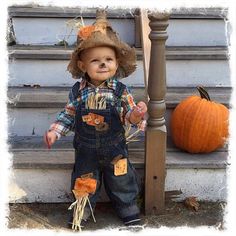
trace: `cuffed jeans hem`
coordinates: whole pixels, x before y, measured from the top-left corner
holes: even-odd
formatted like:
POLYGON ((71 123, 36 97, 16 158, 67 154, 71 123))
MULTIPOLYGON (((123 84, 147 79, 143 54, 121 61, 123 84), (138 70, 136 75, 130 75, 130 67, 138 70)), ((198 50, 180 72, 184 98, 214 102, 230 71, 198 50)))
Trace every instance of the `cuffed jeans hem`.
POLYGON ((121 219, 124 219, 130 216, 137 215, 139 215, 140 211, 137 205, 136 204, 132 204, 134 205, 116 207, 117 214, 118 214, 121 219))

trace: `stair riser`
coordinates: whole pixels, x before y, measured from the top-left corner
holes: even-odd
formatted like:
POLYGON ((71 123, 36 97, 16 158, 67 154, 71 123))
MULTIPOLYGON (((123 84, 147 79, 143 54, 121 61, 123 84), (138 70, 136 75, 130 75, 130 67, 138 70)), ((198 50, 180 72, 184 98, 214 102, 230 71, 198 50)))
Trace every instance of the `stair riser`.
MULTIPOLYGON (((9 119, 8 128, 9 135, 28 136, 34 135, 37 136, 42 136, 47 129, 48 129, 50 125, 55 119, 57 115, 62 109, 53 108, 49 108, 41 109, 42 108, 34 109, 30 109, 32 108, 27 109, 21 108, 23 109, 9 109, 8 112, 9 119)), ((170 134, 169 127, 169 121, 172 110, 173 109, 167 109, 165 117, 166 118, 166 122, 168 134, 170 134)))
MULTIPOLYGON (((231 86, 229 62, 226 60, 167 60, 166 70, 167 86, 177 86, 182 87, 195 86, 201 84, 205 86, 231 86)), ((68 60, 25 60, 14 60, 10 62, 9 69, 10 74, 9 77, 9 86, 21 86, 25 84, 38 84, 41 86, 71 86, 77 81, 72 79, 70 74, 66 70, 68 64, 68 60)), ((137 70, 132 75, 127 78, 121 81, 131 86, 144 86, 143 71, 143 65, 142 61, 137 61, 137 70)))
MULTIPOLYGON (((227 45, 227 41, 225 31, 225 24, 224 20, 214 19, 170 19, 167 30, 169 37, 166 43, 169 46, 206 46, 227 45)), ((71 37, 65 36, 68 35, 71 29, 70 27, 66 28, 66 22, 72 19, 58 18, 13 18, 13 25, 16 37, 17 44, 44 45, 53 45, 64 39, 71 45, 76 41, 76 32, 72 30, 71 37)), ((114 29, 118 32, 121 39, 130 44, 131 45, 135 45, 135 34, 134 19, 111 19, 110 22, 114 29)), ((85 25, 90 24, 95 20, 91 19, 85 19, 85 25)))
MULTIPOLYGON (((66 23, 72 19, 54 18, 13 18, 13 25, 15 33, 17 44, 43 45, 53 45, 64 39, 71 45, 76 42, 76 34, 78 33, 69 26, 67 27, 66 23)), ((115 31, 119 32, 120 38, 129 44, 133 45, 135 40, 134 38, 135 32, 134 21, 129 19, 125 19, 121 20, 117 19, 113 19, 110 21, 115 31)), ((84 19, 85 25, 89 25, 93 23, 95 19, 84 19)))
MULTIPOLYGON (((14 169, 12 177, 10 180, 9 190, 10 194, 10 202, 26 203, 33 202, 67 202, 71 201, 70 192, 70 182, 71 170, 58 170, 26 169, 14 169)), ((199 200, 216 201, 226 201, 226 190, 227 186, 226 179, 226 169, 168 169, 167 172, 165 188, 166 191, 176 190, 180 190, 184 193, 179 196, 178 200, 182 200, 187 197, 194 196, 199 200)), ((99 201, 109 201, 103 189, 99 201)), ((144 170, 140 169, 138 171, 141 177, 143 177, 144 170)))

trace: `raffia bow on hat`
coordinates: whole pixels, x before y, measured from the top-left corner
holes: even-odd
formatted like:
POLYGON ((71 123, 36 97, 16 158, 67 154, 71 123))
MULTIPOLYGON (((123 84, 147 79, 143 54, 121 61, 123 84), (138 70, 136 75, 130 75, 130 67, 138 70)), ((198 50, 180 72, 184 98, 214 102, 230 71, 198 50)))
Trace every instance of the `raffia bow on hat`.
POLYGON ((128 76, 135 71, 136 67, 136 56, 135 49, 130 47, 129 45, 125 43, 120 40, 117 34, 112 28, 107 20, 105 10, 97 10, 96 15, 96 20, 93 25, 82 27, 79 31, 77 37, 77 46, 71 55, 71 59, 67 68, 72 75, 72 77, 76 79, 80 78, 84 76, 84 72, 79 69, 77 65, 77 61, 79 60, 80 53, 85 50, 90 48, 102 46, 106 46, 111 47, 115 49, 118 62, 119 65, 115 76, 120 79, 128 76))

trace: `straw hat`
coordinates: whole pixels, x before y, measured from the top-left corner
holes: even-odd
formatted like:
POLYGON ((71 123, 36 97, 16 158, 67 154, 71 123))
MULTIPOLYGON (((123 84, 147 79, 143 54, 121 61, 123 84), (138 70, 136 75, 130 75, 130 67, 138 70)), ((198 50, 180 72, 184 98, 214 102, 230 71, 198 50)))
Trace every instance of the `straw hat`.
POLYGON ((77 40, 77 46, 71 55, 71 59, 67 67, 68 71, 72 74, 73 78, 77 79, 83 76, 84 72, 79 69, 77 65, 77 61, 79 60, 80 53, 84 50, 95 47, 102 46, 107 46, 111 47, 115 49, 119 65, 117 71, 116 75, 118 78, 122 78, 126 77, 135 71, 136 67, 136 56, 135 49, 130 47, 129 45, 125 43, 120 40, 117 34, 111 27, 108 21, 107 22, 106 14, 105 10, 97 10, 96 15, 96 20, 93 25, 82 27, 78 33, 77 40))

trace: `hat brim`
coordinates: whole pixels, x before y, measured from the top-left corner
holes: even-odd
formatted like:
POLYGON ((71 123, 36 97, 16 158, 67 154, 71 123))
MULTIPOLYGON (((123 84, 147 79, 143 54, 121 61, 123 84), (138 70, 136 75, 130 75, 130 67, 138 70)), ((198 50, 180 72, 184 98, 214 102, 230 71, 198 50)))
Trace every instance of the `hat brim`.
POLYGON ((132 48, 127 44, 121 41, 113 31, 109 34, 105 34, 99 31, 94 31, 87 39, 80 42, 79 43, 76 49, 72 52, 71 59, 69 63, 67 68, 70 73, 71 73, 73 78, 80 78, 84 76, 84 72, 79 69, 77 65, 77 63, 80 58, 80 53, 85 50, 88 49, 96 47, 106 46, 114 48, 117 57, 118 63, 118 67, 117 72, 115 76, 120 79, 128 76, 134 72, 136 68, 136 53, 134 48, 132 48))

